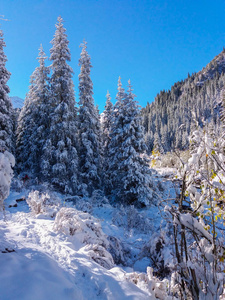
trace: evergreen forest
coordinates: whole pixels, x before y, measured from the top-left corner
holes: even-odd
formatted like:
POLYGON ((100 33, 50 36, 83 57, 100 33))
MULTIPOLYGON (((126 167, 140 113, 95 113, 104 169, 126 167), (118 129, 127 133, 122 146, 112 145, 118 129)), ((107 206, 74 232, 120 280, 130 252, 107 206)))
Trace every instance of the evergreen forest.
POLYGON ((84 39, 80 46, 78 96, 75 97, 69 42, 62 17, 58 17, 51 45, 49 60, 41 44, 37 56, 38 65, 31 75, 29 89, 21 109, 14 109, 9 95, 10 91, 8 83, 11 74, 7 69, 3 31, 0 29, 0 229, 0 264, 3 270, 0 276, 0 299, 15 299, 14 290, 24 299, 114 299, 219 300, 225 297, 225 140, 224 134, 225 118, 225 49, 203 69, 174 84, 169 91, 162 90, 144 109, 139 107, 130 79, 125 88, 119 76, 115 104, 107 90, 104 112, 100 114, 98 107, 95 103, 91 75, 92 65, 87 43, 84 39), (30 291, 38 291, 32 298, 30 291))

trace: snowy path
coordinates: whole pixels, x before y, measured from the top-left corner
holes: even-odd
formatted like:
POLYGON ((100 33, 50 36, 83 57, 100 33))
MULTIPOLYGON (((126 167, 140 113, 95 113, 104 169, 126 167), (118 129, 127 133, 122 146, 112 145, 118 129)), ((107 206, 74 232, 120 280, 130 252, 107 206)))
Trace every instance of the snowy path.
POLYGON ((56 234, 53 230, 53 220, 49 219, 38 219, 33 217, 30 213, 20 212, 11 213, 6 215, 6 221, 0 219, 0 235, 1 241, 0 250, 12 249, 16 252, 4 253, 0 253, 1 274, 0 275, 0 294, 2 300, 6 300, 19 299, 24 300, 75 299, 79 300, 98 299, 149 299, 149 295, 130 282, 127 282, 124 276, 124 272, 118 268, 107 270, 90 259, 82 250, 82 245, 77 241, 72 243, 62 234, 56 234))

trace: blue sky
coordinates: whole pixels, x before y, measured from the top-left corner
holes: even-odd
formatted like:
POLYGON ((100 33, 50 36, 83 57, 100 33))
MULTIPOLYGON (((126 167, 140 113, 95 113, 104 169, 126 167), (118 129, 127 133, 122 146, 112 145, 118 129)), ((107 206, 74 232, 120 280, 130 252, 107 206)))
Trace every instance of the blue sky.
POLYGON ((72 59, 70 64, 74 71, 74 80, 77 102, 78 100, 78 79, 79 69, 78 62, 81 50, 79 46, 85 37, 88 44, 88 50, 93 66, 91 76, 94 86, 94 99, 102 111, 105 104, 105 96, 108 89, 111 94, 113 103, 116 95, 118 76, 122 78, 123 87, 126 88, 128 79, 131 79, 134 91, 141 106, 145 106, 148 102, 152 102, 159 90, 168 89, 176 82, 187 77, 187 73, 199 71, 220 52, 225 44, 225 1, 191 0, 186 1, 180 0, 169 1, 163 0, 99 0, 0 0, 0 14, 5 16, 10 22, 0 21, 7 46, 5 52, 8 58, 7 67, 12 74, 9 83, 11 91, 10 95, 24 98, 28 90, 30 76, 38 64, 37 58, 39 45, 42 43, 47 56, 49 56, 50 43, 55 32, 55 24, 58 16, 62 15, 70 44, 72 59))

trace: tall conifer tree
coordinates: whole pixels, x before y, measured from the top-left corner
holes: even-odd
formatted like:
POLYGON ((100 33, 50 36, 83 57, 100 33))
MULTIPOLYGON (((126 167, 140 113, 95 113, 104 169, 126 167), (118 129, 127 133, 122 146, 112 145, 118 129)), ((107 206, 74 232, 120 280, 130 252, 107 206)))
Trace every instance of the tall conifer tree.
POLYGON ((127 204, 134 204, 138 206, 143 206, 151 204, 152 193, 150 189, 151 177, 151 173, 146 160, 143 155, 147 149, 144 140, 144 136, 143 129, 141 125, 141 121, 140 114, 137 103, 134 99, 135 96, 132 91, 130 80, 127 94, 123 91, 120 79, 119 78, 118 87, 117 102, 114 111, 114 120, 111 132, 110 153, 110 162, 109 173, 111 177, 111 186, 114 191, 114 194, 118 202, 124 202, 127 204))
POLYGON ((29 91, 26 97, 24 105, 19 115, 17 131, 17 168, 18 172, 28 172, 36 176, 40 177, 40 169, 43 146, 46 136, 46 129, 48 125, 48 107, 47 107, 49 93, 48 92, 48 80, 49 68, 45 66, 45 60, 47 59, 41 44, 39 51, 38 59, 39 65, 30 77, 30 84, 29 91))
POLYGON ((4 47, 6 46, 3 37, 3 32, 4 31, 0 30, 0 152, 4 152, 6 150, 13 152, 13 113, 12 104, 8 94, 10 91, 8 86, 7 83, 9 79, 11 74, 10 73, 6 68, 7 57, 6 56, 4 52, 4 47))
POLYGON ((65 192, 74 193, 77 188, 77 167, 78 159, 76 147, 77 147, 77 136, 76 115, 74 89, 72 78, 73 71, 67 62, 71 60, 70 51, 68 47, 69 42, 67 38, 66 31, 63 25, 63 19, 59 16, 57 20, 55 35, 51 42, 53 46, 50 50, 51 55, 50 59, 52 62, 51 68, 52 72, 50 83, 51 110, 49 111, 51 123, 50 121, 49 135, 44 147, 44 152, 42 164, 42 172, 46 179, 52 183, 56 187, 65 192))
POLYGON ((80 161, 79 165, 79 169, 82 183, 87 186, 87 190, 90 196, 94 189, 99 189, 101 186, 101 143, 100 136, 99 119, 99 115, 97 110, 94 104, 93 93, 93 85, 92 81, 90 77, 91 64, 90 57, 87 51, 87 43, 84 41, 82 45, 82 49, 80 58, 79 63, 81 70, 79 76, 79 153, 80 153, 79 157, 80 161))
POLYGON ((119 160, 121 162, 123 153, 119 151, 121 147, 123 139, 123 130, 124 116, 123 103, 126 96, 124 88, 122 86, 121 79, 119 76, 118 83, 118 91, 116 97, 116 102, 113 108, 111 128, 109 134, 110 140, 108 148, 109 148, 108 152, 109 162, 108 170, 106 171, 105 176, 107 177, 106 184, 106 193, 116 193, 116 190, 119 186, 121 182, 121 178, 120 177, 121 173, 117 173, 119 160))
POLYGON ((107 187, 109 178, 108 178, 109 158, 109 148, 110 138, 109 134, 111 129, 112 124, 113 110, 113 106, 109 92, 107 90, 106 99, 107 97, 104 113, 103 111, 102 122, 102 133, 103 153, 103 169, 104 185, 106 193, 107 193, 107 187))
POLYGON ((41 44, 39 51, 38 59, 39 65, 31 75, 29 91, 26 97, 24 105, 19 115, 18 121, 17 134, 17 170, 20 172, 29 172, 36 176, 40 177, 40 169, 43 145, 46 138, 48 122, 48 107, 47 107, 49 98, 48 85, 48 80, 49 68, 45 66, 45 60, 47 59, 41 44))

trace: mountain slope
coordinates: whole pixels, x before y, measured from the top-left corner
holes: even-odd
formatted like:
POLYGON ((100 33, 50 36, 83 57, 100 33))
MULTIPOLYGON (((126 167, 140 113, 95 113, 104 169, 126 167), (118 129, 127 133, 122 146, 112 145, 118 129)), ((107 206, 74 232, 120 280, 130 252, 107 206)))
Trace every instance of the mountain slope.
POLYGON ((15 96, 14 96, 10 97, 10 98, 12 102, 13 107, 14 109, 19 108, 20 110, 23 106, 24 100, 22 98, 15 96))
POLYGON ((198 121, 201 126, 206 122, 211 124, 216 131, 219 126, 219 116, 221 97, 221 92, 225 84, 225 49, 220 54, 215 57, 210 63, 199 72, 193 74, 187 78, 174 84, 169 91, 162 90, 156 97, 154 102, 142 109, 143 123, 145 129, 147 145, 150 153, 155 148, 161 152, 165 152, 170 151, 176 148, 182 150, 188 148, 188 137, 192 129, 195 125, 194 118, 198 121))

